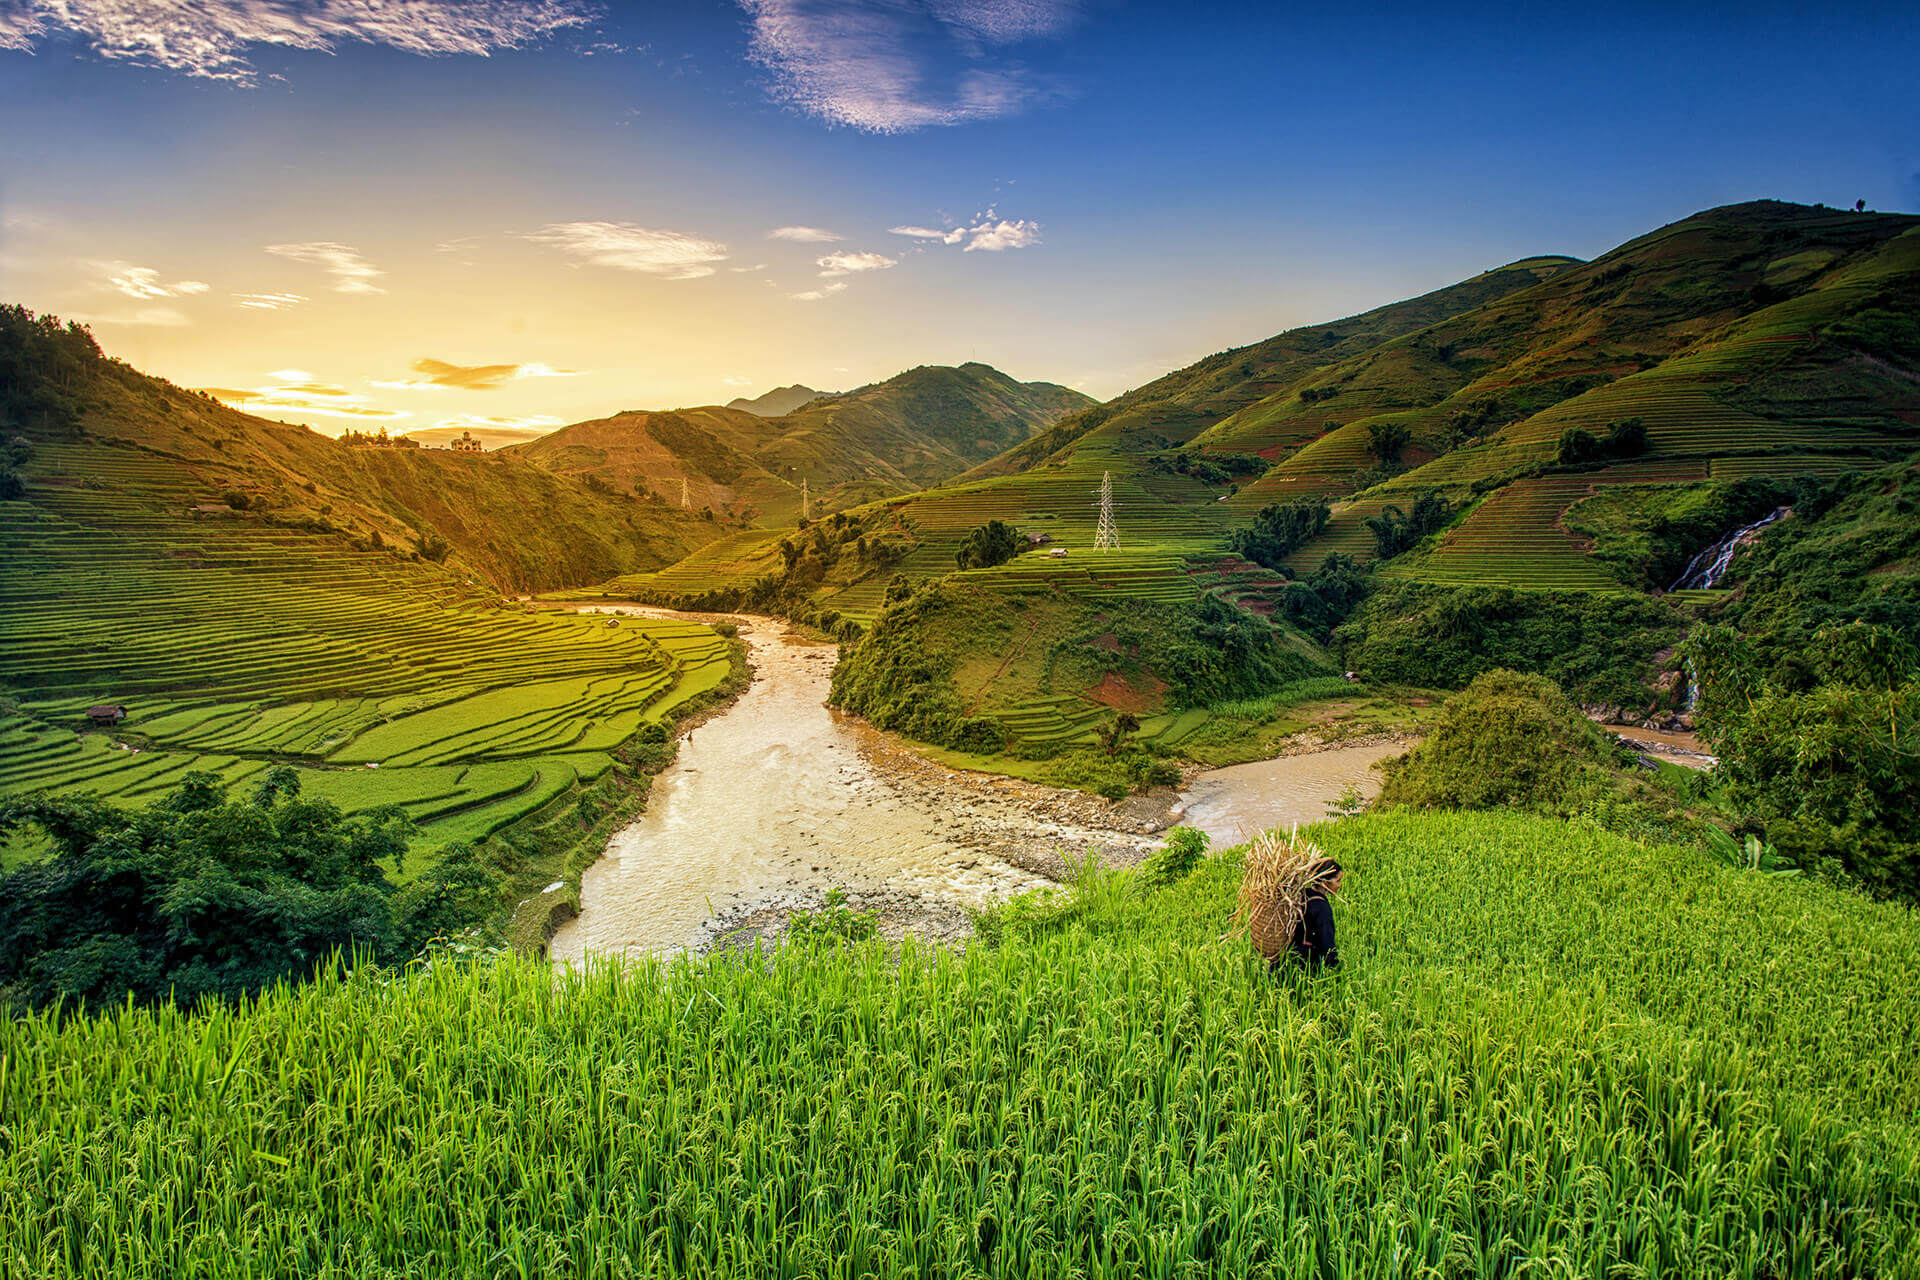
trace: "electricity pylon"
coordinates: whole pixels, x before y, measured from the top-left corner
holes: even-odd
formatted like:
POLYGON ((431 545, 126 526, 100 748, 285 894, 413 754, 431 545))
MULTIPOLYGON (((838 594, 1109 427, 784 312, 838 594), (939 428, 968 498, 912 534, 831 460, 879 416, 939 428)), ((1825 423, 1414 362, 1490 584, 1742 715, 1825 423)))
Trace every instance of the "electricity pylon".
POLYGON ((1093 545, 1093 550, 1100 551, 1119 549, 1119 540, 1113 516, 1113 502, 1111 472, 1103 472, 1103 478, 1099 493, 1099 518, 1093 545))
POLYGON ((684 509, 691 509, 691 501, 689 479, 683 473, 681 491, 681 504, 684 509))
POLYGON ((810 499, 807 479, 803 477, 802 490, 802 519, 810 519, 810 499))

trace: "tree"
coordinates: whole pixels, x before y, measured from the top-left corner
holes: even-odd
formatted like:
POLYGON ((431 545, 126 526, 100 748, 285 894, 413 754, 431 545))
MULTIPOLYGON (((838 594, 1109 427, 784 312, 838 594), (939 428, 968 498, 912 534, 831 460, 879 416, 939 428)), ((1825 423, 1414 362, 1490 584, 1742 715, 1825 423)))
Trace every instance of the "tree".
POLYGON ((482 887, 470 862, 437 866, 401 892, 388 876, 399 871, 414 829, 398 807, 387 807, 347 819, 331 802, 303 797, 297 771, 280 766, 268 771, 245 800, 233 800, 216 774, 188 773, 170 795, 146 810, 124 811, 94 799, 29 795, 0 803, 0 836, 35 826, 52 842, 53 855, 0 877, 0 996, 34 1008, 59 1003, 194 1003, 255 993, 277 981, 304 979, 333 954, 359 953, 381 961, 405 957, 428 933, 474 920, 498 901, 491 878, 482 887))
POLYGON ((1575 465, 1597 460, 1603 453, 1600 441, 1593 433, 1582 427, 1570 426, 1563 431, 1558 442, 1557 460, 1562 464, 1575 465))
POLYGON ((1331 506, 1317 499, 1297 498, 1281 503, 1268 505, 1258 512, 1251 527, 1235 532, 1231 541, 1233 552, 1267 568, 1278 568, 1283 560, 1322 531, 1331 515, 1331 506))
POLYGON ((993 519, 986 524, 971 531, 956 553, 956 566, 961 569, 992 567, 1004 563, 1015 555, 1022 541, 1021 536, 1013 526, 1001 520, 993 519))
POLYGON ((1636 456, 1645 452, 1647 445, 1647 434, 1644 419, 1635 415, 1612 424, 1607 439, 1607 450, 1614 455, 1622 457, 1636 456))
POLYGON ((32 444, 23 437, 13 436, 0 446, 0 500, 13 500, 22 497, 25 487, 22 472, 34 453, 32 444))
POLYGON ((1386 421, 1376 421, 1368 424, 1369 450, 1378 462, 1385 464, 1398 463, 1402 451, 1411 439, 1411 431, 1404 423, 1386 421))
POLYGON ((1096 738, 1107 756, 1115 756, 1130 736, 1140 729, 1140 721, 1134 713, 1121 710, 1114 719, 1096 730, 1096 738))
POLYGON ((1394 505, 1385 506, 1379 516, 1366 519, 1364 524, 1374 536, 1377 558, 1384 561, 1411 549, 1431 533, 1444 526, 1452 516, 1448 500, 1435 490, 1427 489, 1418 494, 1409 513, 1394 505))

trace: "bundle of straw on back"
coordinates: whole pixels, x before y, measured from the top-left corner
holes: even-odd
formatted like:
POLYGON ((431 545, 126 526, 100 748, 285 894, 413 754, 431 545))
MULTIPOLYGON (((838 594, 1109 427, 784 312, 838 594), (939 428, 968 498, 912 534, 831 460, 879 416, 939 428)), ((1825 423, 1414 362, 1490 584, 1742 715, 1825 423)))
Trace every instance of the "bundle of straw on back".
POLYGON ((1252 841, 1247 850, 1232 934, 1245 930, 1257 950, 1269 961, 1287 950, 1304 910, 1305 892, 1312 880, 1311 869, 1325 857, 1317 845, 1299 838, 1297 828, 1284 835, 1276 829, 1263 832, 1252 841))

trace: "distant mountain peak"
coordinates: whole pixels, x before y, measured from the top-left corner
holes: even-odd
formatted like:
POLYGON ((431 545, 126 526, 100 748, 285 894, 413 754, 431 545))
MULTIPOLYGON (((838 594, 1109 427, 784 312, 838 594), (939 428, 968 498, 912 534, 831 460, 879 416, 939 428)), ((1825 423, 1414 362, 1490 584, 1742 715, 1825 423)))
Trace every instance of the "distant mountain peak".
POLYGON ((828 394, 797 383, 789 386, 777 388, 754 398, 739 397, 727 403, 726 408, 750 413, 763 417, 778 417, 792 412, 828 394))

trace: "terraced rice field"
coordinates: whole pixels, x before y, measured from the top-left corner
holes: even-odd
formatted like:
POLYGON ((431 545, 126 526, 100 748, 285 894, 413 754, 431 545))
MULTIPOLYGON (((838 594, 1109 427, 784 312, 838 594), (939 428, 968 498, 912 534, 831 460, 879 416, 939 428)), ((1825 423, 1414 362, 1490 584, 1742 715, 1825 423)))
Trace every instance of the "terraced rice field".
POLYGON ((302 766, 304 786, 352 811, 397 802, 421 823, 427 844, 484 837, 611 767, 611 753, 643 725, 724 681, 731 667, 725 642, 709 629, 685 623, 532 611, 388 550, 356 551, 344 540, 238 516, 189 519, 187 508, 207 500, 189 473, 169 462, 110 450, 54 447, 47 460, 63 471, 32 484, 25 500, 0 504, 0 687, 14 706, 0 724, 0 793, 92 791, 115 803, 146 804, 190 770, 206 770, 237 785, 278 761, 302 766), (86 707, 124 704, 128 718, 107 730, 82 732, 86 707))
POLYGON ((1620 583, 1587 555, 1587 546, 1559 523, 1564 511, 1602 485, 1676 483, 1706 478, 1705 462, 1628 464, 1592 473, 1542 476, 1517 482, 1493 493, 1441 538, 1439 546, 1427 554, 1406 556, 1382 566, 1383 575, 1449 585, 1500 586, 1537 589, 1620 590, 1620 583))

